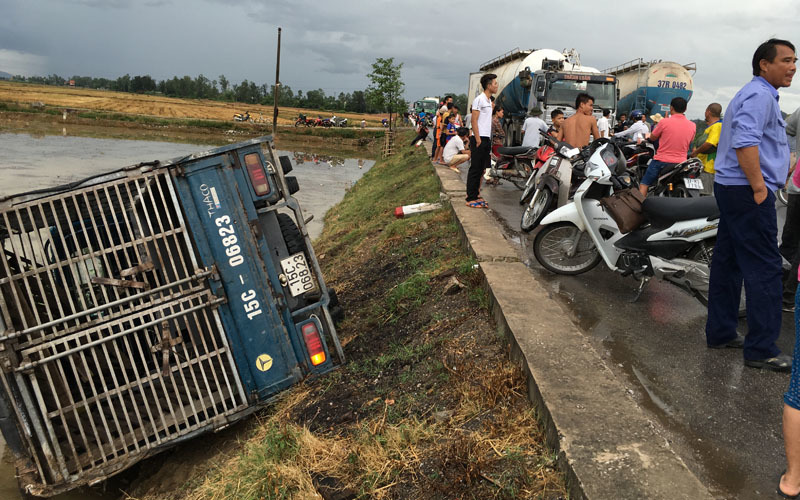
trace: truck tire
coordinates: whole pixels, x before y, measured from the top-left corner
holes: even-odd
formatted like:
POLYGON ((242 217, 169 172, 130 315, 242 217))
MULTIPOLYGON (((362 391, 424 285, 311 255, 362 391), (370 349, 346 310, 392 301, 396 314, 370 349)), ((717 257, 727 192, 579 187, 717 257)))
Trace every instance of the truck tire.
POLYGON ((305 251, 304 239, 296 224, 288 214, 279 213, 277 216, 278 223, 290 256, 305 251))

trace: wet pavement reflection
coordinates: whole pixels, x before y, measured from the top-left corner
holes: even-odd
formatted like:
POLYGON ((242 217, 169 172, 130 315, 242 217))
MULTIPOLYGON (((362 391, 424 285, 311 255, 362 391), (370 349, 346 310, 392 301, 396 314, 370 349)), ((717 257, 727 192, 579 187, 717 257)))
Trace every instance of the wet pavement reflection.
MULTIPOLYGON (((593 270, 578 276, 557 276, 543 269, 533 256, 532 244, 535 233, 526 234, 519 231, 522 209, 518 203, 520 191, 508 182, 496 187, 483 187, 481 194, 489 204, 491 211, 508 234, 517 239, 525 262, 563 304, 567 312, 591 340, 593 346, 629 388, 631 394, 665 429, 664 437, 698 476, 720 498, 773 498, 778 479, 785 465, 781 427, 782 397, 789 381, 789 375, 743 367, 741 349, 713 350, 706 347, 704 329, 707 311, 696 299, 668 283, 652 280, 638 300, 634 303, 638 281, 610 271, 602 262, 593 270)), ((782 330, 777 344, 784 352, 791 353, 794 345, 794 322, 791 314, 784 313, 782 330)), ((783 224, 786 208, 778 204, 779 229, 783 224)), ((746 320, 740 320, 739 331, 747 332, 746 320)), ((532 305, 532 321, 537 307, 532 305)))

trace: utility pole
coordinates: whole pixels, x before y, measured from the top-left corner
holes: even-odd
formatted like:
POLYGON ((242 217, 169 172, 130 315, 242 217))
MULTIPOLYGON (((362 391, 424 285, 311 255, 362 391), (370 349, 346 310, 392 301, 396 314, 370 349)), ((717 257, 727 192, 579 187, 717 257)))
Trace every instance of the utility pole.
POLYGON ((273 141, 277 134, 278 103, 279 91, 280 54, 281 48, 281 27, 278 27, 277 59, 276 66, 276 74, 274 90, 274 100, 273 123, 272 131, 273 141))

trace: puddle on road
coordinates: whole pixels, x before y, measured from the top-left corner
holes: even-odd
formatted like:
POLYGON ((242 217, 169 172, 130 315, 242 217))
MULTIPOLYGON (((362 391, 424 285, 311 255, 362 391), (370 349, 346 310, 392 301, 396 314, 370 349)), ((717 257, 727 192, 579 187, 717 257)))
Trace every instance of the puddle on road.
MULTIPOLYGON (((33 136, 25 134, 0 134, 0 197, 77 181, 89 176, 145 161, 165 160, 218 147, 211 145, 200 145, 145 141, 89 138, 51 135, 33 136)), ((360 177, 374 165, 374 160, 308 152, 283 151, 278 149, 277 154, 291 156, 295 168, 290 175, 297 176, 301 189, 295 195, 303 209, 306 218, 313 214, 313 219, 307 226, 312 239, 321 233, 323 226, 323 216, 328 209, 343 198, 345 192, 355 184, 360 177)), ((0 500, 21 500, 17 486, 12 452, 5 445, 0 434, 0 500)), ((119 498, 120 494, 97 487, 80 489, 53 497, 54 500, 110 500, 119 498)), ((330 152, 331 148, 327 146, 325 151, 330 152)))

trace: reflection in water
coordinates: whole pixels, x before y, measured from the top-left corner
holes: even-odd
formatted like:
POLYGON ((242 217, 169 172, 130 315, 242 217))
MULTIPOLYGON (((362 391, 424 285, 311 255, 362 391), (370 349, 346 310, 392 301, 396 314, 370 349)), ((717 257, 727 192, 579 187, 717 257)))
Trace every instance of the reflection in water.
MULTIPOLYGON (((340 166, 345 166, 345 158, 331 155, 327 155, 293 151, 293 157, 296 164, 302 164, 307 162, 317 164, 323 163, 328 165, 329 167, 340 166)), ((359 159, 359 162, 363 162, 363 159, 359 159)))

